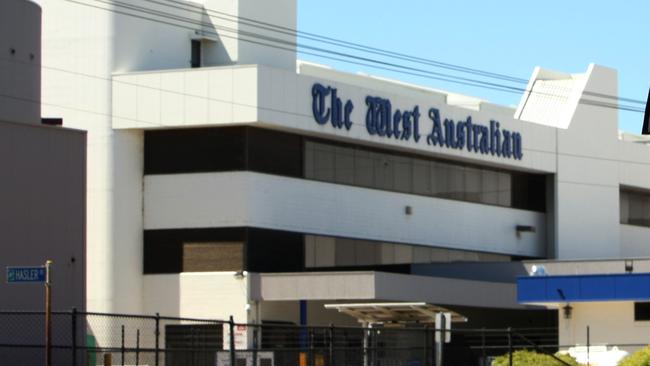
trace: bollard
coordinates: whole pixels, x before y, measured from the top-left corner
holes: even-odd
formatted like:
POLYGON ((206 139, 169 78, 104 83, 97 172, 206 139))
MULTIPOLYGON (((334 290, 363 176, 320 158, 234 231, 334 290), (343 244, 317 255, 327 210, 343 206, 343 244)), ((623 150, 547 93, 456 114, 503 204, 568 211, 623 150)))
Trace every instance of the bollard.
POLYGON ((105 353, 104 356, 104 366, 112 366, 112 355, 109 353, 105 353))

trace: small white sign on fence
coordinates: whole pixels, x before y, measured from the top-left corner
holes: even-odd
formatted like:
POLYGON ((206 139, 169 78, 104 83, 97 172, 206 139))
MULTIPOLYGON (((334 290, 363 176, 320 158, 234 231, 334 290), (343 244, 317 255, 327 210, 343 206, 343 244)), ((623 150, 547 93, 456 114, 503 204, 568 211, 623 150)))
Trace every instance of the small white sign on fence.
MULTIPOLYGON (((235 349, 243 350, 248 348, 248 331, 246 325, 234 325, 234 339, 235 349)), ((223 323, 223 350, 230 350, 230 327, 229 323, 223 323)))
POLYGON ((447 343, 451 342, 451 313, 445 312, 445 313, 441 312, 436 314, 435 323, 435 342, 440 342, 441 338, 441 333, 444 333, 444 342, 447 343))

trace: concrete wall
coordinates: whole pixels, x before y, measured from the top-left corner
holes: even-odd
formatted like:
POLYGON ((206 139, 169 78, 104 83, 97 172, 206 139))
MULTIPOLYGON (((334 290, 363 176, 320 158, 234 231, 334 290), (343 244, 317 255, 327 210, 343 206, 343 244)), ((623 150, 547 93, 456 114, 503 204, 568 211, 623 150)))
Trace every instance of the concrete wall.
POLYGON ((521 256, 543 257, 545 253, 545 215, 536 212, 362 188, 248 172, 154 175, 145 176, 144 221, 145 229, 228 227, 248 226, 344 237, 461 249, 521 256), (537 228, 536 232, 516 235, 515 225, 530 225, 537 228), (412 206, 412 215, 404 215, 404 206, 412 206))
POLYGON ((324 70, 324 75, 298 74, 290 70, 253 65, 249 66, 205 68, 200 70, 182 70, 116 75, 114 79, 114 129, 145 129, 252 124, 359 144, 371 145, 445 158, 512 169, 551 173, 556 172, 556 133, 554 128, 515 120, 512 115, 515 110, 483 103, 477 108, 469 109, 446 103, 448 95, 440 92, 342 73, 330 73, 324 70), (430 133, 432 124, 426 114, 430 107, 439 108, 444 119, 464 120, 470 115, 474 122, 486 124, 493 119, 499 120, 502 129, 521 132, 523 139, 523 160, 513 160, 490 155, 427 145, 425 136, 430 133), (418 143, 412 140, 398 140, 369 135, 365 126, 365 98, 369 94, 391 99, 394 109, 411 109, 416 105, 420 105, 420 132, 423 136, 418 143), (352 100, 355 107, 350 115, 354 126, 349 130, 333 128, 331 124, 320 125, 315 122, 312 112, 311 87, 316 82, 338 88, 339 97, 352 100))
POLYGON ((32 266, 43 265, 47 259, 53 260, 53 308, 57 310, 69 310, 74 306, 80 310, 84 310, 86 293, 85 270, 86 257, 85 246, 85 143, 86 137, 84 132, 65 129, 16 123, 0 122, 0 165, 3 171, 0 189, 0 267, 3 271, 0 280, 0 309, 23 310, 44 310, 44 290, 42 284, 6 284, 5 266, 32 266))
POLYGON ((40 124, 41 112, 40 97, 41 77, 40 67, 41 61, 41 9, 36 3, 26 0, 2 0, 0 4, 0 121, 10 121, 33 124, 40 124))
POLYGON ((650 257, 650 228, 630 225, 620 225, 621 257, 627 258, 634 257, 650 257))
POLYGON ((247 277, 239 278, 232 272, 203 272, 201 273, 192 273, 149 275, 145 275, 143 280, 144 314, 151 314, 159 313, 164 316, 216 319, 227 319, 231 314, 237 322, 249 322, 249 308, 248 303, 249 281, 247 277))
POLYGON ((618 347, 629 352, 633 352, 641 347, 628 345, 633 344, 644 345, 648 343, 647 335, 650 330, 650 321, 634 321, 634 302, 598 302, 596 303, 572 303, 573 310, 571 319, 565 319, 561 310, 558 311, 559 321, 559 340, 561 345, 586 345, 587 326, 590 326, 590 342, 592 346, 601 345, 623 345, 618 347))
MULTIPOLYGON (((650 189, 650 174, 645 167, 650 159, 650 146, 618 141, 616 110, 577 102, 567 129, 514 120, 512 116, 513 110, 474 100, 460 102, 455 95, 411 85, 344 73, 309 65, 301 65, 302 74, 297 75, 287 70, 257 66, 234 68, 219 68, 196 71, 126 75, 118 76, 114 82, 123 97, 116 95, 114 128, 149 128, 254 124, 354 143, 379 146, 512 169, 521 169, 554 174, 550 180, 549 221, 548 253, 560 259, 595 258, 616 258, 630 252, 631 243, 620 243, 619 224, 619 190, 621 185, 650 189), (421 141, 400 141, 368 135, 363 125, 365 118, 364 99, 366 95, 378 95, 390 99, 394 108, 437 107, 446 118, 458 120, 471 116, 474 121, 484 122, 497 118, 503 128, 521 132, 524 143, 524 155, 522 160, 505 159, 494 156, 429 146, 421 141), (338 88, 340 98, 351 99, 356 107, 351 114, 353 125, 349 131, 315 123, 312 116, 310 87, 316 82, 338 88), (176 78, 177 89, 162 88, 164 80, 176 78), (139 86, 140 80, 155 80, 144 86, 139 86), (169 113, 170 105, 176 106, 176 113, 169 113)), ((591 64, 586 72, 576 77, 585 92, 617 95, 617 76, 614 70, 591 64)), ((423 121, 421 129, 425 134, 429 132, 428 121, 423 121)))
MULTIPOLYGON (((138 286, 141 278, 133 276, 137 269, 119 265, 118 258, 139 258, 141 251, 136 249, 137 237, 125 242, 116 242, 114 232, 126 229, 116 225, 116 218, 121 217, 137 226, 138 218, 132 211, 116 212, 114 207, 121 197, 112 197, 116 188, 116 176, 134 178, 137 185, 137 175, 115 170, 115 154, 113 148, 116 136, 110 128, 110 77, 113 67, 113 45, 115 34, 109 6, 108 11, 65 1, 48 0, 43 2, 43 115, 55 117, 63 117, 65 126, 86 130, 88 134, 87 159, 87 208, 88 246, 87 250, 88 264, 87 281, 93 285, 88 288, 87 301, 88 309, 93 311, 126 312, 130 310, 139 310, 141 295, 124 291, 132 286, 138 286), (120 283, 124 285, 120 289, 111 277, 121 272, 120 283), (119 246, 133 247, 133 250, 120 250, 112 247, 114 242, 119 246)), ((137 210, 138 199, 130 201, 121 201, 125 206, 132 202, 137 210)), ((132 156, 130 161, 140 159, 132 156)))
MULTIPOLYGON (((204 42, 204 64, 247 62, 258 56, 273 66, 294 69, 296 52, 282 52, 266 47, 256 47, 231 39, 236 33, 215 30, 233 26, 232 22, 212 10, 223 11, 232 16, 262 17, 263 21, 295 24, 295 2, 285 0, 280 7, 275 3, 256 2, 252 5, 237 1, 205 1, 205 7, 192 1, 172 7, 142 0, 130 1, 130 10, 115 4, 92 6, 57 0, 43 0, 43 88, 44 116, 63 117, 66 126, 88 130, 88 211, 89 243, 88 252, 89 264, 88 280, 94 284, 88 292, 88 305, 90 310, 116 312, 139 312, 143 310, 142 295, 142 135, 138 130, 116 131, 112 130, 112 75, 119 72, 184 68, 190 67, 191 39, 199 34, 224 42, 204 42), (159 15, 150 15, 153 10, 159 15)), ((177 84, 162 85, 167 88, 177 89, 177 84)))
MULTIPOLYGON (((568 129, 557 129, 557 158, 558 170, 555 187, 556 197, 555 205, 556 209, 555 226, 557 248, 556 252, 559 259, 585 258, 614 258, 620 255, 619 232, 619 184, 617 172, 618 124, 618 112, 613 109, 579 103, 568 129)), ((590 92, 617 96, 617 72, 611 69, 592 65, 588 68, 585 90, 590 92)))

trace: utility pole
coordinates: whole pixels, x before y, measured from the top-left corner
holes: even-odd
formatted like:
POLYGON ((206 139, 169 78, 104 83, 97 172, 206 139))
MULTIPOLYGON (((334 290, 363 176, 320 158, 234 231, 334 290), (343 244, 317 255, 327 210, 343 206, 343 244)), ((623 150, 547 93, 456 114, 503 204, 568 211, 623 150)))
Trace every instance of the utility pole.
POLYGON ((648 92, 648 97, 644 116, 644 120, 642 128, 642 134, 646 135, 650 135, 650 88, 648 92))

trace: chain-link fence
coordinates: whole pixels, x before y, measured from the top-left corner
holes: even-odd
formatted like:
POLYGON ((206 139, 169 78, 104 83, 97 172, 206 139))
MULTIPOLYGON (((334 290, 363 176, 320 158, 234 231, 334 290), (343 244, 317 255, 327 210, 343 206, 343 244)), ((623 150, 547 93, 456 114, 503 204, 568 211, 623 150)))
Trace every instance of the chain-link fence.
MULTIPOLYGON (((400 326, 389 324, 377 327, 300 326, 286 323, 239 324, 232 321, 134 315, 73 312, 53 312, 52 317, 52 365, 95 366, 102 365, 197 366, 253 366, 425 366, 436 364, 436 329, 423 325, 400 326)), ((531 328, 527 329, 451 329, 451 342, 444 344, 442 355, 445 365, 487 365, 491 357, 524 348, 553 352, 558 349, 557 328, 531 328)), ((43 312, 0 312, 0 365, 41 365, 44 359, 45 318, 43 312)))

